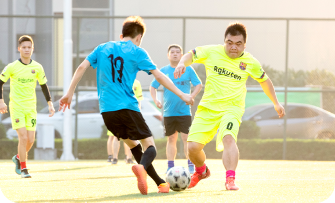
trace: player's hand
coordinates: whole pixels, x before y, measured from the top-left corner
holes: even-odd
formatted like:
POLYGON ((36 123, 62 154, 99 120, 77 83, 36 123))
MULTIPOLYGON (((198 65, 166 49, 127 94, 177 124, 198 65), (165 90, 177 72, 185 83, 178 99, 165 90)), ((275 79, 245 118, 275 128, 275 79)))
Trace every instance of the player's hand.
POLYGON ((59 111, 63 110, 64 113, 66 109, 66 108, 70 109, 70 107, 72 100, 72 96, 74 95, 69 95, 67 94, 63 96, 59 101, 59 111))
POLYGON ((7 106, 4 102, 0 102, 0 113, 3 114, 9 112, 7 110, 7 106))
POLYGON ((55 111, 53 104, 50 100, 48 103, 49 107, 48 107, 50 115, 49 113, 49 117, 52 117, 54 115, 55 111))
POLYGON ((285 110, 284 107, 280 104, 276 104, 278 105, 274 105, 274 107, 278 114, 279 118, 283 118, 281 117, 285 116, 286 112, 285 114, 285 110))
POLYGON ((162 105, 160 101, 159 100, 155 100, 157 101, 154 101, 157 107, 160 109, 162 108, 162 105))
POLYGON ((185 65, 183 64, 178 64, 176 68, 175 69, 174 74, 174 78, 176 79, 181 77, 181 75, 185 73, 186 69, 185 65))
POLYGON ((185 103, 186 101, 186 105, 193 105, 194 101, 193 97, 189 94, 184 94, 180 97, 185 103))

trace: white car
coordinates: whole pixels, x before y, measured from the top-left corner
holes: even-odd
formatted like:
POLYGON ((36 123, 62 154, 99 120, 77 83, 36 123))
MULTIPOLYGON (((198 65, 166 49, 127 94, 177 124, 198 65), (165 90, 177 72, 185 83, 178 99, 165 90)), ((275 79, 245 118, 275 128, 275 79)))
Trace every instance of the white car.
MULTIPOLYGON (((99 107, 98 96, 96 92, 92 92, 88 93, 87 92, 83 94, 79 94, 78 101, 79 104, 78 109, 78 139, 89 138, 100 138, 103 129, 104 123, 101 115, 99 111, 99 107)), ((141 112, 155 139, 164 137, 164 132, 162 124, 162 120, 163 118, 161 112, 156 109, 150 102, 148 98, 144 98, 141 102, 141 112)), ((59 101, 54 102, 54 107, 56 111, 55 115, 53 117, 49 117, 48 107, 43 108, 40 112, 37 113, 37 133, 39 130, 38 125, 47 124, 52 124, 55 129, 55 137, 62 137, 63 129, 63 112, 58 112, 59 106, 59 101)), ((11 128, 11 121, 10 116, 2 121, 2 125, 3 124, 7 130, 7 137, 10 139, 17 138, 17 132, 11 128)), ((74 98, 71 104, 72 106, 72 138, 76 137, 75 136, 75 113, 76 105, 74 98)))

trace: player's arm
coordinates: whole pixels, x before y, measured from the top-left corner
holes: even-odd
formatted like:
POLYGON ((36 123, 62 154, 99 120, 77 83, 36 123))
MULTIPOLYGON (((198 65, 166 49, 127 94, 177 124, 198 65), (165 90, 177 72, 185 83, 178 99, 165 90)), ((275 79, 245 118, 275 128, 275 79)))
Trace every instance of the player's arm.
POLYGON ((187 105, 193 105, 194 100, 191 95, 183 93, 182 91, 178 89, 168 77, 159 70, 155 69, 156 70, 150 70, 150 71, 154 76, 157 81, 166 88, 175 94, 179 97, 184 101, 185 101, 187 105))
POLYGON ((89 61, 85 59, 78 67, 71 81, 70 87, 69 88, 67 92, 60 100, 60 104, 59 111, 60 111, 63 109, 64 112, 66 108, 70 108, 70 106, 75 89, 77 85, 81 79, 88 67, 90 67, 90 63, 89 61))
POLYGON ((285 114, 285 110, 281 104, 278 101, 274 88, 272 81, 271 81, 269 77, 268 79, 262 82, 260 82, 260 84, 264 92, 270 99, 273 102, 275 110, 276 110, 279 116, 279 118, 282 118, 285 114))
POLYGON ((50 112, 49 117, 52 117, 54 115, 55 111, 51 98, 50 92, 48 87, 46 83, 42 85, 40 85, 45 98, 48 104, 49 114, 50 112))
POLYGON ((0 81, 0 113, 3 114, 8 112, 7 110, 7 106, 4 101, 3 96, 3 86, 5 82, 1 80, 0 81))
POLYGON ((176 79, 181 77, 181 75, 185 73, 186 69, 186 67, 191 65, 192 63, 193 58, 192 53, 188 53, 184 55, 183 56, 179 62, 176 68, 175 67, 174 76, 176 79))
POLYGON ((150 93, 153 100, 158 108, 160 109, 162 108, 162 104, 161 103, 159 99, 158 101, 157 94, 157 89, 152 86, 150 86, 150 93))

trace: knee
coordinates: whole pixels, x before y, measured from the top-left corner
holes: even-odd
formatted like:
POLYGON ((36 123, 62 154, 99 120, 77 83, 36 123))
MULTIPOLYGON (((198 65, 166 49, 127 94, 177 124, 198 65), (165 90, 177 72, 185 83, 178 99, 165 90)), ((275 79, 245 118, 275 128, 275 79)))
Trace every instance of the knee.
POLYGON ((178 138, 178 134, 174 133, 176 134, 173 134, 169 136, 168 137, 168 143, 174 144, 177 143, 178 138))
POLYGON ((200 144, 193 142, 188 142, 187 148, 188 150, 188 154, 192 154, 197 153, 203 149, 198 145, 200 144))
POLYGON ((27 144, 33 144, 35 140, 35 138, 32 138, 27 140, 27 144))
POLYGON ((223 143, 225 147, 228 147, 236 145, 235 139, 230 135, 226 135, 223 139, 223 143))
POLYGON ((19 137, 19 142, 22 143, 27 144, 28 142, 28 137, 25 135, 23 135, 19 137))

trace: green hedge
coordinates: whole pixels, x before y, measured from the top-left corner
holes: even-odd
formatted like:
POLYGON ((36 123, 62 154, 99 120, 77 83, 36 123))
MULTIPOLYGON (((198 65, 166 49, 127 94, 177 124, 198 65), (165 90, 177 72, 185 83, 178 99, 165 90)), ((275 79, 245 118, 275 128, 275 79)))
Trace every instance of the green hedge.
MULTIPOLYGON (((286 156, 288 160, 314 160, 335 161, 335 140, 293 140, 287 140, 287 149, 286 156)), ((268 139, 238 139, 238 145, 241 159, 264 160, 281 160, 283 152, 283 144, 282 140, 268 139)), ((78 155, 79 159, 107 159, 107 152, 106 147, 107 139, 88 139, 86 140, 79 140, 78 145, 78 155)), ((17 153, 17 148, 18 140, 8 140, 4 139, 0 141, 0 159, 10 159, 13 155, 17 153)), ((204 148, 207 158, 212 159, 221 159, 222 153, 215 150, 215 142, 211 142, 204 148)), ((160 139, 155 141, 158 150, 157 155, 157 159, 165 159, 166 139, 160 139)), ((58 158, 62 155, 62 140, 56 138, 55 146, 58 150, 58 158)), ((123 144, 121 144, 119 159, 123 159, 124 157, 123 144)), ((33 159, 35 145, 29 153, 30 160, 33 159)), ((182 154, 183 153, 178 142, 178 152, 182 154)))

